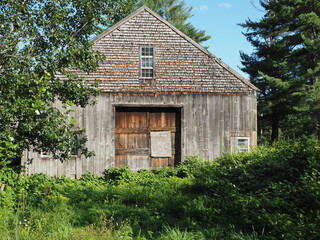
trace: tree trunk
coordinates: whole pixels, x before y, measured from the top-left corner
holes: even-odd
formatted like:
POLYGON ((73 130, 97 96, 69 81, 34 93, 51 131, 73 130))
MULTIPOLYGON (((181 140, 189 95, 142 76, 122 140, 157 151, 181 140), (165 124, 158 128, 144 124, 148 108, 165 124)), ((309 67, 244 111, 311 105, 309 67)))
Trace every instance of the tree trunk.
POLYGON ((277 119, 273 119, 272 122, 272 126, 271 141, 272 143, 278 141, 279 137, 279 121, 277 119))
MULTIPOLYGON (((320 139, 320 112, 319 108, 316 112, 317 119, 316 132, 316 136, 319 141, 320 139)), ((319 104, 320 104, 320 101, 318 101, 318 104, 319 104)), ((320 105, 319 105, 317 106, 320 106, 320 105)))

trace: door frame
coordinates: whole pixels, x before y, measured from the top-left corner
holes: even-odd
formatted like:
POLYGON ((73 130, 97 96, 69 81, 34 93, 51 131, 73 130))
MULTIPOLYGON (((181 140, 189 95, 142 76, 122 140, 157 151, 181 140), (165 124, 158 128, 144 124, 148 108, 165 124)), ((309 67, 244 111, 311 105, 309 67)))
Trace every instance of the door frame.
POLYGON ((116 136, 116 112, 117 108, 149 108, 154 109, 169 108, 175 109, 178 111, 180 119, 180 144, 179 142, 180 150, 179 154, 177 157, 175 161, 175 165, 184 161, 184 105, 182 104, 112 104, 113 124, 112 122, 113 128, 113 137, 114 141, 113 146, 114 151, 113 156, 113 166, 115 166, 116 157, 116 150, 115 152, 116 146, 116 140, 115 142, 116 136), (176 161, 179 160, 179 162, 176 161))

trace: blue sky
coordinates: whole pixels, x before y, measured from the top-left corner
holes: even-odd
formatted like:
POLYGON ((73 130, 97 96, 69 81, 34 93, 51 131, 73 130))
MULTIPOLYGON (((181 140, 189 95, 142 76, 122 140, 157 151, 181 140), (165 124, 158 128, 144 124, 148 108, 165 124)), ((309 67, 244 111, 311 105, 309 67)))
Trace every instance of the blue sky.
MULTIPOLYGON (((185 0, 187 6, 192 6, 194 16, 188 20, 198 29, 206 31, 206 34, 211 36, 211 39, 203 43, 204 46, 209 46, 208 50, 232 68, 245 77, 249 77, 238 68, 241 67, 240 56, 239 52, 242 51, 250 54, 253 50, 250 44, 242 33, 246 30, 236 24, 243 23, 249 18, 252 20, 258 20, 262 18, 264 13, 258 10, 251 4, 250 0, 185 0)), ((260 6, 258 0, 252 0, 258 8, 260 6)))

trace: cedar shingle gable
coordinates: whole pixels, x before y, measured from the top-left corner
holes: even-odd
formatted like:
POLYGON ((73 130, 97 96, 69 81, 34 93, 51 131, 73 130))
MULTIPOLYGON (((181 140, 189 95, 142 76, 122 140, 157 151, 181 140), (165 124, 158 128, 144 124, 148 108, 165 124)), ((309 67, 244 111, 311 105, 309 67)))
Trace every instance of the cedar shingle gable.
POLYGON ((143 6, 135 12, 127 17, 93 40, 94 42, 94 48, 100 51, 104 57, 104 60, 95 73, 85 74, 78 72, 77 74, 84 77, 89 81, 99 80, 99 86, 103 92, 140 93, 220 93, 227 94, 236 93, 240 94, 244 93, 255 92, 257 88, 213 55, 162 18, 147 7, 143 6), (155 50, 155 78, 148 80, 140 78, 139 64, 139 51, 141 46, 153 46, 155 50))

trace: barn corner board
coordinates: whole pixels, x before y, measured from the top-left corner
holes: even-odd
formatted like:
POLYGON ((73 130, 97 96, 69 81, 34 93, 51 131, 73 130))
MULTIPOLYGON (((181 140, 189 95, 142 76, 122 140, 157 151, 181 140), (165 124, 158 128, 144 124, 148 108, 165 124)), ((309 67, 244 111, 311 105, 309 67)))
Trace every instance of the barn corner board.
MULTIPOLYGON (((257 142, 257 107, 256 98, 257 88, 220 60, 144 5, 139 9, 94 39, 94 48, 100 51, 104 58, 96 72, 88 74, 73 70, 73 72, 85 78, 89 83, 98 79, 101 92, 96 105, 84 108, 77 108, 74 115, 81 128, 85 127, 88 138, 88 149, 95 151, 96 156, 88 159, 76 156, 68 162, 61 163, 46 156, 31 152, 25 153, 24 162, 28 174, 42 172, 52 176, 64 175, 77 178, 89 171, 96 175, 101 175, 104 170, 111 167, 128 166, 133 170, 148 169, 156 167, 173 166, 184 160, 185 155, 199 155, 206 159, 213 159, 226 151, 245 151, 257 142), (31 157, 33 162, 28 161, 31 157)), ((57 74, 57 78, 63 79, 63 75, 57 74)), ((58 102, 55 107, 61 107, 58 102)))

